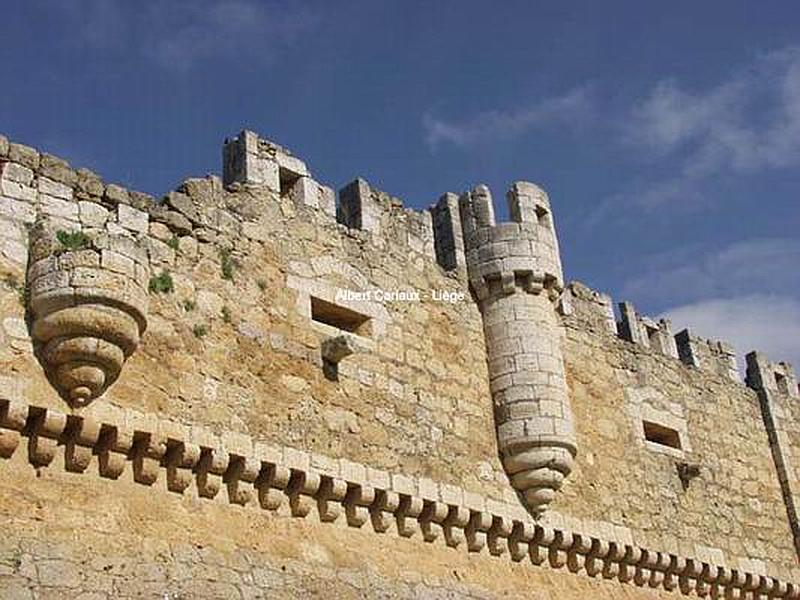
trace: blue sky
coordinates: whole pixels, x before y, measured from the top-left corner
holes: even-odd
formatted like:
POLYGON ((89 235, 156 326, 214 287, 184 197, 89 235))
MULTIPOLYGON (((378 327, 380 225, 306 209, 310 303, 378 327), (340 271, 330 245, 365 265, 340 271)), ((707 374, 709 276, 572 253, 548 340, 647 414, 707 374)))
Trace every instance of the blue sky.
POLYGON ((795 2, 589 2, 357 1, 319 2, 108 0, 5 0, 0 25, 0 131, 12 139, 54 152, 111 180, 160 196, 185 177, 220 171, 221 139, 247 127, 288 147, 307 161, 318 180, 337 189, 358 175, 421 209, 446 191, 461 191, 481 181, 490 184, 499 205, 511 180, 532 179, 549 191, 559 229, 566 275, 636 304, 642 313, 671 315, 677 327, 691 325, 699 333, 733 341, 740 353, 756 348, 800 365, 800 69, 800 8, 795 2))

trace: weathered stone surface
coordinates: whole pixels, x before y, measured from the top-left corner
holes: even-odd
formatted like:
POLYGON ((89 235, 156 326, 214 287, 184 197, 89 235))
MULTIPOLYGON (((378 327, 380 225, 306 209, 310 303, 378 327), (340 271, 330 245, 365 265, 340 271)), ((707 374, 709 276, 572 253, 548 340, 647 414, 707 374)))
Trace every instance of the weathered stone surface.
POLYGON ((33 170, 38 169, 40 161, 39 153, 35 149, 25 145, 11 142, 9 145, 8 156, 11 161, 33 170))
POLYGON ((82 168, 77 171, 76 194, 82 198, 100 198, 104 195, 105 187, 100 178, 90 170, 82 168))
POLYGON ((0 195, 0 509, 0 597, 44 597, 422 597, 663 598, 690 595, 745 598, 755 585, 783 589, 800 580, 792 528, 797 519, 783 499, 799 488, 793 465, 800 454, 793 370, 757 355, 747 388, 724 369, 730 348, 687 336, 693 364, 669 353, 665 328, 641 315, 627 314, 648 338, 630 342, 618 335, 610 298, 578 284, 563 287, 549 201, 539 188, 518 181, 508 199, 514 224, 495 224, 487 189, 476 190, 473 213, 464 219, 456 198, 446 197, 439 216, 409 212, 392 196, 366 186, 353 195, 350 227, 335 222, 317 194, 293 197, 269 178, 283 169, 284 185, 296 174, 279 147, 249 135, 230 148, 244 147, 240 185, 223 190, 217 178, 191 180, 169 202, 144 208, 145 198, 78 171, 71 198, 64 188, 44 183, 37 164, 12 163, 14 196, 0 195), (112 384, 88 406, 69 408, 52 387, 96 384, 98 365, 112 384), (25 227, 54 212, 54 228, 87 234, 88 246, 78 237, 43 241, 25 227), (349 299, 342 292, 420 290, 418 300, 349 299), (38 363, 51 340, 74 340, 46 363, 38 363), (332 341, 340 337, 357 341, 358 351, 343 358, 332 341), (534 523, 523 493, 529 507, 548 499, 550 508, 534 523), (326 377, 325 357, 339 357, 337 377, 326 377), (141 336, 144 306, 148 328, 141 336))
POLYGON ((78 178, 77 174, 70 166, 67 162, 62 159, 46 153, 42 153, 40 160, 39 172, 41 176, 66 185, 70 187, 75 186, 78 178))

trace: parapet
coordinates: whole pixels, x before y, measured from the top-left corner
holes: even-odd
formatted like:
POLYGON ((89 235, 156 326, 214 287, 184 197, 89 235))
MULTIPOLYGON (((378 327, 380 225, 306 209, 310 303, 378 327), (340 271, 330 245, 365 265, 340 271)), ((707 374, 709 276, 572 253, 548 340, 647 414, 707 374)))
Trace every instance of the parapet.
POLYGON ((339 203, 336 213, 337 221, 348 228, 368 232, 379 245, 386 243, 395 244, 399 248, 408 247, 433 259, 435 255, 432 216, 429 211, 417 211, 405 208, 401 200, 373 187, 365 179, 358 178, 339 190, 339 203))
POLYGON ((735 351, 732 345, 725 342, 705 339, 691 334, 690 329, 684 329, 675 336, 680 359, 686 364, 714 371, 723 376, 735 381, 741 381, 737 368, 735 351))
POLYGON ((333 190, 316 182, 304 162, 291 154, 288 150, 272 142, 261 139, 253 132, 244 130, 237 137, 226 139, 223 146, 223 185, 230 186, 237 183, 247 185, 262 186, 284 197, 289 197, 303 204, 320 209, 332 215, 335 213, 335 198, 333 190))
POLYGON ((771 362, 762 352, 752 352, 746 355, 747 370, 746 381, 748 386, 758 391, 762 390, 774 394, 778 394, 793 398, 800 398, 797 376, 792 365, 786 362, 771 362))
POLYGON ((663 319, 657 321, 649 317, 637 313, 633 304, 629 302, 621 302, 619 306, 621 318, 618 324, 618 329, 620 337, 644 347, 650 348, 667 356, 678 358, 679 354, 673 334, 670 321, 663 319))
POLYGON ((515 182, 507 194, 508 207, 512 222, 496 224, 491 193, 486 185, 476 186, 472 191, 462 194, 459 200, 461 219, 470 283, 479 298, 489 293, 490 288, 498 284, 508 291, 515 285, 520 285, 528 291, 544 288, 553 294, 558 294, 563 287, 563 276, 556 233, 546 193, 534 184, 526 182, 515 182))
POLYGON ((595 330, 617 335, 617 324, 614 311, 612 298, 608 295, 592 289, 577 280, 568 283, 561 297, 559 306, 562 316, 574 316, 581 324, 595 330))

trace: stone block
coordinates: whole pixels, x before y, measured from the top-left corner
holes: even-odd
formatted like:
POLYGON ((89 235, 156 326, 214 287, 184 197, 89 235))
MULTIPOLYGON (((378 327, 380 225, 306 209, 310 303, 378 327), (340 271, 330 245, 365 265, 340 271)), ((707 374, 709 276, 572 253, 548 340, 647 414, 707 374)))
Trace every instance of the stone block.
POLYGON ((39 173, 41 177, 47 178, 65 185, 71 189, 77 182, 77 175, 67 162, 62 159, 47 153, 41 153, 40 160, 39 173))
POLYGON ((65 200, 39 193, 39 209, 42 214, 77 222, 79 219, 78 204, 71 201, 65 200))
POLYGON ((80 201, 78 204, 79 217, 82 224, 91 227, 103 227, 108 219, 109 211, 101 205, 94 202, 86 201, 80 201))
POLYGON ((126 256, 110 250, 102 250, 101 263, 103 267, 117 273, 120 273, 132 278, 134 277, 134 261, 130 258, 126 256))
MULTIPOLYGON (((26 201, 14 198, 0 197, 0 214, 14 221, 30 224, 34 223, 36 216, 36 209, 32 204, 26 201)), ((2 187, 2 182, 0 182, 0 187, 2 187)))
POLYGON ((11 142, 9 146, 8 156, 11 161, 17 163, 35 171, 39 168, 40 158, 38 151, 28 146, 11 142))
POLYGON ((148 213, 125 204, 118 204, 117 209, 118 223, 125 228, 138 233, 147 233, 148 229, 148 213))
POLYGON ((116 184, 108 184, 105 189, 104 195, 104 199, 112 205, 125 204, 130 204, 130 198, 128 190, 116 184))
POLYGON ((20 164, 12 162, 0 164, 0 179, 18 183, 22 185, 28 186, 32 183, 34 174, 32 170, 20 164))

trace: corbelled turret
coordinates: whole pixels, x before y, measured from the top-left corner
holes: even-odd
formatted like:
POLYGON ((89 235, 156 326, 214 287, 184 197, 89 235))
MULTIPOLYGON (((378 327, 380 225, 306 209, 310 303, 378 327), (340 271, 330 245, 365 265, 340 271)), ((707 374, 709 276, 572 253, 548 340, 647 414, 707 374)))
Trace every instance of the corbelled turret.
POLYGON ((460 208, 469 281, 482 313, 499 446, 505 468, 515 489, 523 496, 527 506, 535 516, 546 509, 572 468, 576 445, 560 343, 559 324, 554 304, 563 286, 563 280, 558 245, 548 198, 545 192, 532 183, 516 182, 506 195, 512 222, 496 224, 490 189, 482 185, 460 197, 460 208))

